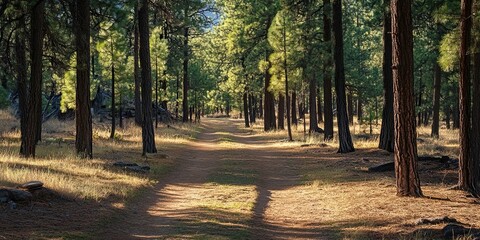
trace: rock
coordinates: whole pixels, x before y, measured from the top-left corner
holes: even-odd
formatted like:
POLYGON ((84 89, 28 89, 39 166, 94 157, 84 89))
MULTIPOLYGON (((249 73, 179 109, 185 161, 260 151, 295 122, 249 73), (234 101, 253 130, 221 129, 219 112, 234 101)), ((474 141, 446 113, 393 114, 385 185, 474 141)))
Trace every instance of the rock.
POLYGON ((456 237, 464 235, 469 233, 469 229, 466 228, 461 225, 457 224, 449 223, 451 224, 447 224, 442 230, 443 234, 445 239, 456 239, 456 237))
POLYGON ((366 162, 369 162, 370 160, 366 158, 361 159, 366 162))
POLYGON ((59 198, 59 195, 51 190, 47 188, 42 187, 42 188, 34 190, 31 192, 33 197, 33 199, 38 200, 45 200, 45 201, 57 198, 59 198))
POLYGON ((17 188, 22 189, 26 189, 30 191, 42 188, 44 184, 43 182, 37 181, 31 181, 26 183, 25 183, 17 187, 17 188))
POLYGON ((422 218, 415 221, 415 225, 433 224, 448 223, 460 223, 454 218, 450 218, 447 216, 443 216, 445 217, 429 218, 422 218))
POLYGON ((388 163, 382 164, 377 166, 369 167, 367 171, 370 172, 382 172, 393 171, 395 166, 393 161, 388 163))
POLYGON ((6 189, 0 189, 0 203, 6 203, 10 201, 11 199, 11 193, 6 189))
POLYGON ((9 189, 7 190, 11 193, 11 197, 13 201, 18 202, 28 201, 32 199, 33 196, 32 195, 30 192, 16 189, 9 189))
POLYGON ((114 166, 121 167, 130 167, 139 166, 138 164, 134 163, 127 163, 129 162, 125 163, 120 161, 121 162, 116 162, 112 165, 114 166))
POLYGON ((124 168, 127 170, 128 170, 139 173, 147 173, 149 171, 150 167, 146 166, 142 167, 138 166, 128 166, 124 168), (148 167, 148 169, 143 169, 146 167, 148 167))
POLYGON ((10 202, 9 200, 8 205, 11 210, 13 210, 17 208, 17 204, 15 202, 11 201, 10 202))

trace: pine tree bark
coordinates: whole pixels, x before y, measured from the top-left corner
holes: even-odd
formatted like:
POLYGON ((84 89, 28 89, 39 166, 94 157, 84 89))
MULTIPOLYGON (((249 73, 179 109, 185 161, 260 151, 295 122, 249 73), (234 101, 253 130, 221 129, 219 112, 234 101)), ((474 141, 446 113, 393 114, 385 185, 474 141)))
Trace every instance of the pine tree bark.
POLYGON ((92 158, 92 124, 90 94, 90 76, 89 72, 90 68, 89 64, 90 62, 90 0, 77 0, 76 5, 77 9, 76 14, 76 26, 77 30, 76 34, 77 66, 76 72, 77 74, 76 99, 76 108, 75 112, 76 126, 76 151, 78 156, 82 158, 92 158))
POLYGON ((292 120, 292 124, 297 125, 298 125, 297 108, 296 106, 297 102, 297 94, 295 90, 294 90, 292 94, 291 107, 292 111, 291 112, 292 120))
POLYGON ((420 182, 417 170, 417 155, 416 138, 415 115, 413 67, 413 29, 411 11, 412 0, 391 0, 392 32, 392 50, 393 56, 392 61, 394 97, 394 116, 395 140, 394 149, 395 171, 397 186, 397 196, 410 196, 419 197, 423 195, 420 186, 420 182))
POLYGON ((270 131, 275 129, 276 127, 275 107, 274 96, 272 92, 270 91, 271 75, 269 72, 269 69, 271 67, 271 63, 268 59, 268 54, 266 54, 266 60, 268 63, 268 68, 265 72, 264 93, 264 131, 270 131))
POLYGON ((333 30, 334 46, 335 80, 335 88, 337 99, 337 116, 339 140, 339 146, 338 153, 346 153, 355 151, 350 133, 346 106, 345 85, 345 80, 343 48, 343 35, 342 12, 342 0, 333 0, 333 30))
POLYGON ((318 123, 322 123, 323 121, 323 116, 322 105, 322 101, 320 89, 320 83, 317 87, 317 117, 318 123))
MULTIPOLYGON (((27 75, 27 65, 25 47, 25 18, 21 17, 18 21, 19 21, 19 27, 16 34, 15 43, 16 70, 17 78, 17 87, 19 102, 20 121, 21 137, 21 142, 20 155, 25 156, 24 142, 25 143, 28 109, 27 75)), ((23 10, 19 3, 19 7, 18 11, 22 12, 23 10)))
POLYGON ((331 71, 333 64, 331 56, 332 49, 331 48, 331 19, 330 21, 331 7, 330 0, 324 0, 323 3, 324 12, 323 15, 323 26, 324 30, 323 35, 323 39, 327 47, 326 54, 327 60, 324 62, 322 71, 323 71, 324 80, 323 84, 324 94, 324 139, 329 140, 333 139, 333 111, 332 92, 331 71))
POLYGON ((250 123, 255 123, 255 117, 254 102, 253 95, 251 94, 249 94, 248 99, 248 107, 249 111, 250 123))
POLYGON ((114 139, 115 135, 115 95, 115 72, 113 60, 113 43, 112 45, 112 57, 111 76, 111 89, 112 87, 111 93, 112 95, 111 100, 111 111, 112 117, 111 124, 111 133, 110 138, 113 139, 114 139))
POLYGON ((142 109, 143 116, 142 121, 142 137, 143 149, 142 154, 151 153, 156 153, 155 138, 152 119, 152 89, 151 68, 150 55, 149 32, 148 9, 148 0, 141 0, 139 7, 138 17, 139 31, 139 46, 141 73, 142 82, 141 83, 142 109))
POLYGON ((393 87, 392 64, 392 46, 391 23, 390 0, 384 0, 384 4, 386 8, 384 15, 383 32, 383 43, 384 47, 383 58, 383 83, 384 95, 382 117, 381 129, 379 141, 379 148, 385 150, 389 152, 393 152, 394 148, 394 126, 393 103, 393 87))
POLYGON ((474 178, 475 174, 472 172, 475 168, 471 154, 471 129, 470 116, 471 118, 470 91, 471 84, 470 75, 470 56, 468 52, 471 46, 472 10, 472 0, 461 0, 461 14, 460 31, 461 35, 460 40, 460 69, 459 92, 459 120, 460 125, 459 132, 460 140, 459 171, 459 180, 458 184, 459 188, 470 192, 475 193, 475 185, 474 178))
POLYGON ((188 27, 184 27, 184 32, 183 53, 183 93, 182 106, 183 122, 188 122, 188 106, 189 108, 188 101, 188 90, 189 86, 188 71, 188 60, 189 62, 188 45, 189 29, 188 27))
MULTIPOLYGON (((471 173, 472 191, 473 195, 480 197, 480 97, 474 97, 472 103, 472 115, 471 148, 472 159, 470 167, 471 167, 471 173)), ((473 56, 474 58, 473 81, 473 96, 480 96, 480 40, 475 39, 475 47, 476 51, 473 56)), ((480 29, 480 24, 478 24, 478 20, 477 18, 474 25, 474 29, 477 33, 480 29)), ((478 10, 478 0, 475 4, 475 10, 478 10)))
POLYGON ((243 94, 243 103, 244 117, 245 127, 250 127, 249 115, 248 104, 248 94, 246 88, 243 94))
POLYGON ((311 76, 310 75, 309 84, 309 113, 310 111, 309 118, 309 132, 321 132, 320 128, 318 127, 317 110, 316 98, 317 96, 317 85, 316 78, 311 76))
POLYGON ((360 124, 364 123, 363 122, 363 102, 361 96, 359 96, 357 102, 357 122, 360 124))
POLYGON ((24 138, 21 144, 21 149, 23 149, 23 157, 35 157, 35 153, 37 141, 40 138, 38 129, 41 129, 42 94, 41 90, 42 84, 42 71, 43 65, 42 63, 43 49, 44 29, 45 1, 42 0, 35 4, 32 10, 31 23, 31 47, 30 51, 31 61, 31 76, 28 100, 28 111, 24 138))
POLYGON ((279 94, 278 111, 278 117, 277 115, 278 121, 278 129, 284 130, 285 128, 284 122, 285 118, 285 98, 283 94, 279 94))
POLYGON ((434 91, 433 112, 433 119, 431 136, 435 138, 439 138, 439 126, 440 120, 439 116, 440 108, 440 101, 441 81, 441 69, 439 65, 435 61, 434 66, 434 91))
POLYGON ((348 120, 349 124, 353 125, 354 107, 352 94, 350 89, 347 94, 347 106, 348 120))
POLYGON ((138 63, 139 50, 139 46, 138 19, 138 1, 135 1, 135 16, 134 23, 135 27, 134 31, 133 50, 133 72, 135 84, 135 97, 134 95, 135 101, 135 122, 138 126, 142 126, 142 116, 143 118, 142 109, 141 91, 142 79, 140 75, 140 67, 138 63))

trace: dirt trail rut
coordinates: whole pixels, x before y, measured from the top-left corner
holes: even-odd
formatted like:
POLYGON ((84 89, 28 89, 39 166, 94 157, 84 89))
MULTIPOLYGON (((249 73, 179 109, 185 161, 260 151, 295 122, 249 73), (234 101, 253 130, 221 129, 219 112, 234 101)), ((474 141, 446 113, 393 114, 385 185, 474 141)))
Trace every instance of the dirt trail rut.
MULTIPOLYGON (((293 212, 287 204, 291 204, 290 193, 286 190, 298 184, 300 177, 298 170, 292 162, 295 152, 285 148, 272 147, 272 143, 250 134, 249 130, 241 128, 241 122, 237 120, 219 119, 205 119, 202 125, 203 129, 196 141, 190 144, 187 148, 168 154, 179 160, 179 166, 162 180, 152 191, 147 193, 137 201, 129 205, 119 218, 113 222, 105 232, 99 234, 100 238, 119 239, 183 239, 192 237, 206 239, 216 238, 225 239, 233 238, 242 239, 315 239, 322 238, 321 231, 310 227, 315 224, 289 215, 293 212), (208 181, 208 177, 221 171, 220 166, 226 161, 236 161, 255 173, 254 189, 256 195, 252 211, 245 217, 235 217, 236 221, 231 221, 223 227, 219 223, 215 226, 204 224, 211 216, 208 212, 192 209, 192 203, 203 201, 206 192, 216 190, 203 185, 208 181), (195 223, 189 220, 193 218, 197 219, 195 223), (220 143, 229 142, 227 146, 220 143)), ((211 212, 212 215, 219 215, 228 213, 211 212)))

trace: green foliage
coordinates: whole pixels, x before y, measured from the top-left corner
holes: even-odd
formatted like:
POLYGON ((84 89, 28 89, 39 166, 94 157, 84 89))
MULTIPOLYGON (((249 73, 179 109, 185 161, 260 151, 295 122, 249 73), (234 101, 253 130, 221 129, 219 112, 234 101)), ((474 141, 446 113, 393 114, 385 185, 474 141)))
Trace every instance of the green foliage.
POLYGON ((442 40, 440 44, 440 54, 439 63, 443 71, 450 72, 457 68, 459 63, 459 44, 458 40, 460 36, 459 28, 457 28, 451 32, 446 34, 442 40))
POLYGON ((273 50, 269 57, 271 65, 269 71, 272 75, 271 89, 270 90, 276 93, 285 93, 285 69, 287 70, 289 81, 292 86, 296 83, 300 82, 303 70, 300 67, 304 49, 298 42, 300 39, 300 35, 301 31, 295 23, 293 13, 285 9, 280 11, 279 11, 273 20, 268 33, 268 41, 273 50), (285 60, 287 61, 287 65, 285 65, 285 60))
POLYGON ((53 80, 59 83, 59 87, 62 94, 61 99, 60 106, 61 112, 65 112, 70 109, 75 109, 75 102, 76 96, 75 98, 76 80, 76 55, 73 55, 70 60, 70 69, 64 72, 63 76, 59 76, 56 74, 54 74, 53 80))
POLYGON ((9 95, 8 91, 4 88, 0 86, 0 109, 4 109, 8 107, 10 105, 9 96, 9 95))

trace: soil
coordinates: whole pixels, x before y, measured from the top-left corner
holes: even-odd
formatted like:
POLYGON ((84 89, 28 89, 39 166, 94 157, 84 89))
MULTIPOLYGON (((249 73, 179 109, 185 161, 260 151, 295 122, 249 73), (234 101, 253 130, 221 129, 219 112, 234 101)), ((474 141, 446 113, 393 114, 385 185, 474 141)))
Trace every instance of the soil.
MULTIPOLYGON (((393 160, 391 154, 378 150, 360 150, 351 154, 336 154, 336 148, 321 146, 281 145, 278 140, 272 140, 241 127, 242 120, 218 119, 202 119, 202 131, 194 142, 165 151, 169 156, 175 159, 176 167, 152 188, 145 191, 118 209, 96 203, 77 203, 63 202, 58 205, 62 210, 49 210, 50 206, 31 210, 7 211, 7 215, 0 216, 0 239, 22 238, 33 234, 37 231, 47 235, 58 230, 82 233, 88 233, 86 238, 107 239, 183 239, 187 238, 204 239, 230 239, 336 239, 345 237, 344 232, 350 231, 369 238, 396 237, 400 234, 410 234, 418 229, 405 224, 418 217, 414 214, 388 216, 398 205, 389 205, 389 201, 396 201, 393 172, 381 173, 366 173, 358 169, 393 160), (232 182, 228 184, 246 185, 253 184, 256 192, 253 209, 249 214, 231 214, 198 207, 198 203, 214 195, 218 185, 212 184, 211 176, 221 173, 225 162, 234 162, 256 177, 252 183, 232 182), (335 182, 335 190, 344 195, 372 198, 372 202, 349 204, 349 199, 332 199, 331 192, 322 192, 333 188, 324 181, 313 187, 305 185, 306 174, 315 169, 329 173, 327 181, 335 182), (378 192, 367 193, 363 196, 348 187, 351 185, 376 188, 378 192), (383 200, 381 207, 374 196, 385 193, 392 197, 383 200), (339 209, 333 209, 323 201, 338 201, 339 209), (362 209, 361 215, 354 214, 362 209), (100 223, 92 219, 102 219, 100 223), (379 183, 372 181, 382 179, 379 183), (48 214, 40 214, 47 210, 48 214)), ((473 201, 462 197, 461 200, 438 197, 427 189, 426 194, 431 196, 418 201, 419 209, 424 206, 449 205, 444 201, 451 201, 452 208, 462 207, 478 210, 478 205, 472 206, 473 201)), ((442 184, 448 185, 455 182, 455 171, 446 170, 436 173, 434 168, 420 167, 428 172, 425 178, 428 185, 438 185, 437 179, 441 176, 442 184)), ((465 214, 455 217, 462 222, 479 221, 477 217, 465 214)), ((399 209, 410 204, 412 199, 398 201, 399 209)), ((347 238, 356 239, 355 235, 347 234, 347 238)), ((435 231, 442 226, 437 226, 430 230, 435 231)), ((441 213, 450 211, 447 206, 441 213)))

